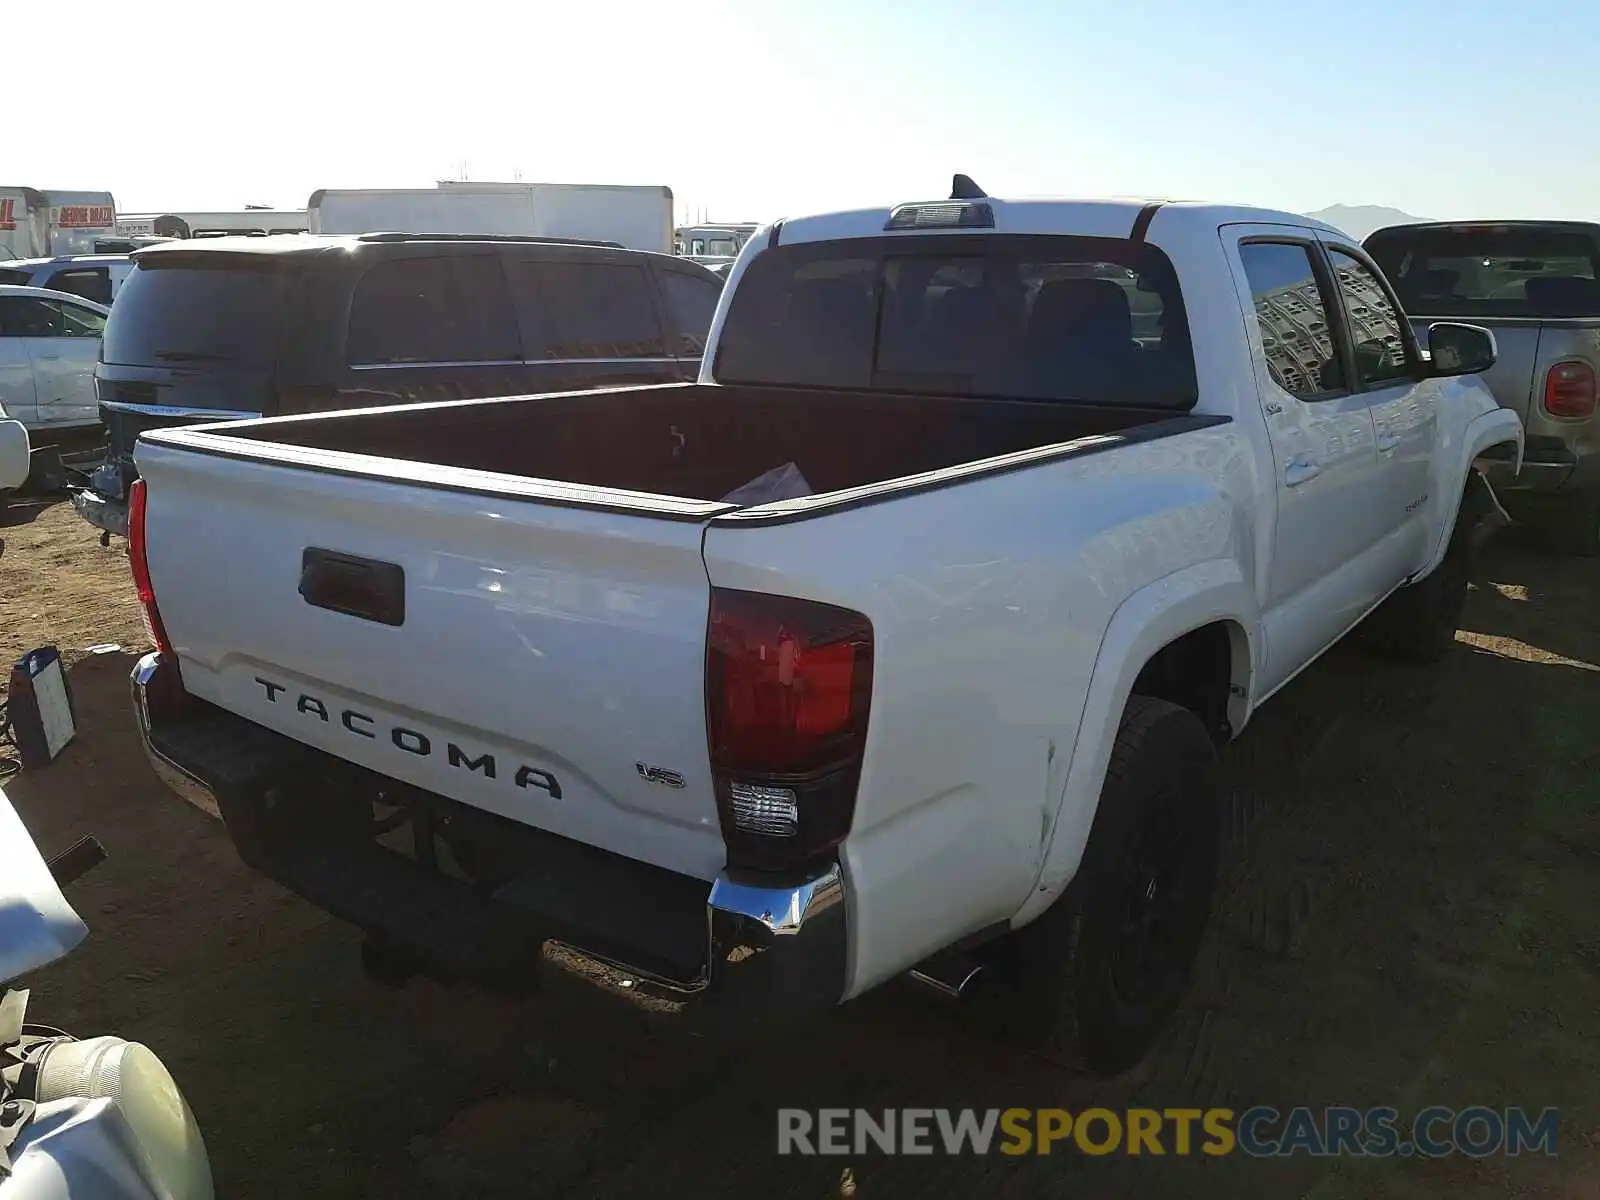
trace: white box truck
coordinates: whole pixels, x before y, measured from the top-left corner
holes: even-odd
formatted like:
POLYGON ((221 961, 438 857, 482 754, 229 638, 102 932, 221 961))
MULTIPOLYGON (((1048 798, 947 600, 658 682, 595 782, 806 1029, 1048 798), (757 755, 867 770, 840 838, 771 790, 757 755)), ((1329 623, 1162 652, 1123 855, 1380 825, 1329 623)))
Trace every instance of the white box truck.
POLYGON ((8 260, 94 253, 96 239, 115 236, 115 203, 111 192, 39 189, 17 186, 0 186, 0 259, 8 260))
POLYGON ((312 233, 349 234, 376 232, 435 233, 459 235, 516 235, 616 242, 626 248, 671 253, 673 234, 673 194, 667 186, 442 182, 434 189, 322 189, 310 196, 308 226, 312 233))

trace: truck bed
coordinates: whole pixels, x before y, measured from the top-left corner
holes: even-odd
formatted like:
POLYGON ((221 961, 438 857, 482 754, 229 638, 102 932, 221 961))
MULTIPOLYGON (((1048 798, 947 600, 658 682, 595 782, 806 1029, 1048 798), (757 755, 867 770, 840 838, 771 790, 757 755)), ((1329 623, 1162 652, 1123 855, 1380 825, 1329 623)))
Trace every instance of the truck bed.
POLYGON ((1183 415, 1169 410, 1062 403, 709 384, 668 385, 367 410, 259 421, 209 432, 262 442, 711 502, 772 468, 795 462, 815 494, 849 489, 1093 435, 1106 435, 1183 415))
POLYGON ((921 533, 971 527, 935 558, 992 553, 1041 519, 1101 521, 1106 472, 1007 471, 1124 446, 1130 480, 1173 453, 1155 447, 1224 418, 1180 412, 800 389, 668 385, 594 392, 363 410, 155 431, 141 437, 135 455, 148 489, 148 559, 155 595, 189 695, 391 779, 550 833, 708 881, 725 861, 705 730, 706 633, 713 585, 819 597, 817 586, 838 587, 840 604, 864 604, 853 570, 874 574, 921 533), (719 500, 752 478, 792 460, 816 496, 758 509, 719 500), (832 566, 825 581, 781 578, 820 549, 832 566), (1135 426, 1132 436, 1092 439, 1135 426), (723 516, 739 528, 710 529, 723 516))

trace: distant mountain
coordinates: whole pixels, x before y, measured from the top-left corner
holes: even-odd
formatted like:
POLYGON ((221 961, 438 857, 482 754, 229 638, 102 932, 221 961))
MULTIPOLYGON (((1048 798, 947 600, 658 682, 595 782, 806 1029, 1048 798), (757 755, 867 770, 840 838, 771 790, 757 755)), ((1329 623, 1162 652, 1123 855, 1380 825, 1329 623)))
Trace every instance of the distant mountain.
POLYGON ((1378 229, 1391 225, 1421 221, 1430 219, 1411 215, 1397 209, 1375 205, 1364 205, 1352 206, 1337 204, 1305 215, 1322 221, 1344 231, 1357 239, 1362 239, 1378 229))

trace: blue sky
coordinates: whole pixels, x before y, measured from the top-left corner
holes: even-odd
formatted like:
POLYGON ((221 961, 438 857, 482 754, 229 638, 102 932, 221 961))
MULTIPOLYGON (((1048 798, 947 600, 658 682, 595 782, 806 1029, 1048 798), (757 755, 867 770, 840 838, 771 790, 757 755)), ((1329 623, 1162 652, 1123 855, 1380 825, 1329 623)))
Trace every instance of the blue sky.
POLYGON ((370 6, 335 0, 321 6, 175 0, 151 10, 93 1, 73 9, 73 27, 105 33, 57 42, 83 65, 72 78, 123 81, 123 88, 90 95, 100 118, 61 120, 74 107, 36 87, 37 132, 10 125, 5 183, 112 189, 123 211, 302 204, 315 187, 426 186, 443 176, 588 182, 668 183, 684 206, 723 219, 753 219, 938 194, 959 169, 997 195, 1146 195, 1233 200, 1305 211, 1337 202, 1387 204, 1418 215, 1600 217, 1600 86, 1600 8, 1566 0, 1303 4, 1083 3, 815 0, 800 4, 635 0, 510 4, 474 0, 370 6))

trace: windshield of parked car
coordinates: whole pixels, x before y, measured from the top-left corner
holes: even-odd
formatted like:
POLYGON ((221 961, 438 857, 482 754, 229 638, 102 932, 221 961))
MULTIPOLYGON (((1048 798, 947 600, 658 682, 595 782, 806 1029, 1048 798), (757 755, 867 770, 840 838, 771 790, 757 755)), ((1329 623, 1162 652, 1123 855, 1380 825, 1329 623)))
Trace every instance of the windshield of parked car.
POLYGON ((1557 225, 1429 227, 1383 231, 1369 238, 1366 247, 1390 279, 1407 311, 1419 316, 1492 317, 1549 317, 1600 316, 1600 245, 1590 232, 1557 225))
POLYGON ((273 365, 288 276, 278 262, 235 256, 174 255, 172 260, 141 263, 122 285, 107 325, 102 354, 107 363, 146 366, 206 363, 225 364, 230 371, 269 371, 273 365))
POLYGON ((718 381, 1068 401, 1186 409, 1195 401, 1195 373, 1187 323, 1177 279, 1166 257, 1153 246, 1118 239, 972 235, 858 239, 782 247, 764 252, 748 266, 732 300, 714 367, 718 381))

